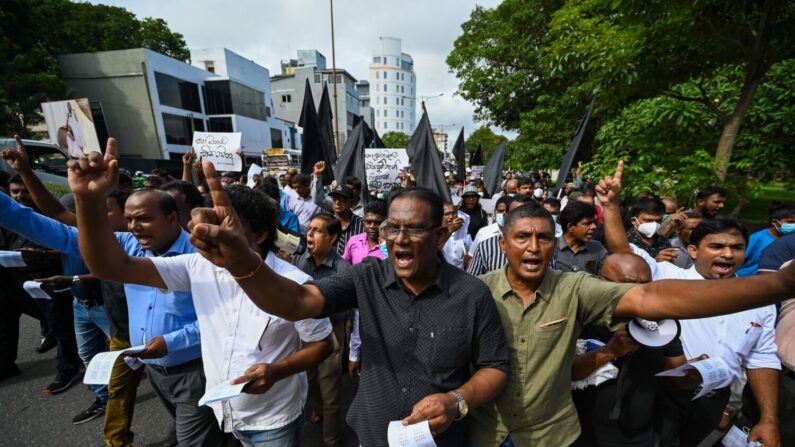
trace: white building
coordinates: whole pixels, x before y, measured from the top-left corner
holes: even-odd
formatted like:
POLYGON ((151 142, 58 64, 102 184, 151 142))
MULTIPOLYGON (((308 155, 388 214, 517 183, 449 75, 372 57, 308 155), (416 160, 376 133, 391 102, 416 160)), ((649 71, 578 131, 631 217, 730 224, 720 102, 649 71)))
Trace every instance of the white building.
POLYGON ((401 39, 390 37, 380 37, 381 48, 373 51, 369 67, 370 105, 375 113, 375 129, 382 135, 391 131, 395 131, 411 134, 415 129, 416 91, 416 78, 411 55, 401 52, 401 39))
POLYGON ((193 131, 238 131, 243 133, 242 148, 247 156, 257 160, 264 149, 296 147, 295 130, 290 128, 290 124, 273 116, 268 69, 223 48, 191 51, 192 65, 147 49, 135 49, 90 53, 59 55, 61 79, 81 97, 86 97, 101 104, 102 115, 110 135, 117 138, 121 155, 127 158, 173 160, 179 161, 182 154, 190 150, 193 131))

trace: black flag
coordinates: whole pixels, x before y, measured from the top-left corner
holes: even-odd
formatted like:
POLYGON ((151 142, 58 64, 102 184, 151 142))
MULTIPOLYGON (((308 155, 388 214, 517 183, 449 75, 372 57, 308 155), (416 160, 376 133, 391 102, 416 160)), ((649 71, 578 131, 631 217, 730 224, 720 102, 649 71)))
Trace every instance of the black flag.
POLYGON ((453 147, 452 152, 457 163, 457 181, 461 182, 465 181, 466 177, 465 163, 466 163, 465 151, 464 142, 464 128, 462 127, 460 132, 453 147))
POLYGON ((327 84, 324 85, 318 112, 319 130, 324 160, 328 168, 323 178, 323 184, 328 186, 334 178, 334 164, 337 158, 336 154, 332 120, 333 116, 328 91, 327 84))
POLYGON ((568 173, 571 168, 574 158, 581 145, 595 106, 596 100, 596 96, 594 96, 589 106, 585 115, 581 120, 579 124, 575 135, 567 151, 561 164, 555 189, 556 196, 563 186, 565 182, 568 173))
POLYGON ((417 128, 411 138, 407 148, 411 162, 417 186, 427 188, 439 194, 446 203, 451 201, 450 191, 445 181, 444 173, 439 156, 439 152, 436 146, 432 130, 426 110, 423 107, 423 115, 417 128))
POLYGON ((386 147, 384 143, 381 139, 376 129, 372 129, 373 135, 372 141, 371 143, 371 147, 378 148, 384 148, 386 147))
POLYGON ((303 174, 312 174, 315 163, 321 161, 325 161, 322 144, 317 113, 315 107, 309 80, 306 80, 304 97, 302 109, 298 124, 303 130, 303 140, 301 156, 301 168, 300 172, 303 174))
POLYGON ((502 142, 494 153, 490 158, 484 169, 483 174, 484 187, 490 198, 499 190, 502 178, 502 172, 504 161, 504 155, 506 146, 506 142, 502 142))
POLYGON ((482 149, 480 145, 481 144, 479 144, 475 152, 473 152, 470 156, 470 167, 475 166, 483 166, 483 158, 482 149))
POLYGON ((368 125, 363 120, 359 120, 347 140, 336 163, 336 170, 337 178, 344 180, 347 176, 354 176, 360 179, 362 183, 362 188, 361 199, 363 204, 366 204, 369 198, 369 190, 367 184, 365 161, 365 148, 368 147, 369 140, 367 134, 371 132, 368 125))

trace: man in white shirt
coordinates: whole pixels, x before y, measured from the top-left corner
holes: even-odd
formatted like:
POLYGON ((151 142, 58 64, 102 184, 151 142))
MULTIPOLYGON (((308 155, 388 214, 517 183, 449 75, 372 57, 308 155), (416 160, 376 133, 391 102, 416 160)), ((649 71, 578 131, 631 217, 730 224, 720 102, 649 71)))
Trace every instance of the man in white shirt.
POLYGON ((312 177, 302 174, 297 174, 291 177, 291 184, 293 191, 287 209, 294 212, 297 215, 302 233, 306 234, 311 217, 323 210, 316 204, 315 199, 312 194, 312 177))
MULTIPOLYGON (((765 446, 779 446, 778 419, 778 394, 780 362, 776 355, 775 332, 775 307, 771 305, 716 317, 681 320, 681 338, 687 359, 705 355, 723 360, 727 376, 713 392, 694 401, 691 394, 669 387, 659 396, 662 409, 657 417, 662 446, 696 445, 717 427, 730 395, 729 385, 747 369, 748 382, 753 390, 761 411, 760 422, 749 432, 749 441, 762 441, 765 446)), ((604 208, 605 236, 610 253, 633 252, 644 258, 651 268, 653 280, 670 279, 701 280, 714 280, 734 277, 736 269, 743 264, 748 235, 743 225, 728 219, 705 220, 693 230, 687 250, 695 263, 690 269, 683 269, 668 262, 657 262, 642 250, 628 244, 622 223, 619 200, 622 165, 610 185, 604 179, 595 189, 604 208)))
POLYGON ((466 266, 471 258, 469 254, 469 249, 472 243, 471 237, 466 230, 468 226, 468 220, 469 216, 457 210, 452 202, 444 203, 444 220, 449 229, 450 235, 444 246, 442 251, 447 262, 465 271, 466 266))
MULTIPOLYGON (((115 186, 118 175, 109 162, 116 154, 108 154, 105 161, 96 162, 100 167, 93 170, 72 169, 69 176, 70 186, 76 198, 78 223, 81 227, 79 244, 86 263, 96 276, 130 284, 138 284, 176 291, 191 291, 201 332, 202 354, 208 389, 230 381, 235 384, 247 383, 239 397, 210 404, 222 429, 233 434, 246 445, 269 446, 297 446, 302 432, 302 413, 307 391, 306 370, 315 366, 329 355, 331 326, 328 319, 310 319, 293 322, 269 314, 257 308, 246 295, 230 272, 215 265, 199 254, 173 256, 163 261, 129 256, 122 250, 112 232, 106 218, 105 197, 115 186)), ((217 206, 237 210, 234 224, 243 230, 252 250, 256 251, 263 263, 283 277, 300 284, 308 283, 312 279, 292 265, 278 259, 273 255, 276 233, 276 204, 269 198, 244 186, 232 186, 227 191, 228 198, 222 193, 218 176, 214 171, 207 178, 217 206)))

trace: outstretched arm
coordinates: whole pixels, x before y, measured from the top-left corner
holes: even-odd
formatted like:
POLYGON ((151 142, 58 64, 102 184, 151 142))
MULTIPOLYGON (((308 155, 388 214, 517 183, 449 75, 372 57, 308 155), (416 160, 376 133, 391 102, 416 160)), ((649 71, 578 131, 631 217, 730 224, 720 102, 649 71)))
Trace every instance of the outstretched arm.
POLYGON ((623 161, 619 161, 616 171, 613 177, 607 176, 598 183, 595 188, 597 196, 603 208, 604 227, 605 237, 607 248, 610 253, 634 253, 628 242, 621 215, 620 202, 621 184, 623 173, 623 161))
POLYGON ((66 225, 72 226, 76 226, 76 218, 75 214, 65 208, 52 194, 46 187, 30 166, 29 157, 25 147, 19 136, 15 135, 17 148, 7 148, 2 152, 2 156, 6 163, 19 174, 31 195, 33 201, 43 214, 59 221, 66 225))
POLYGON ((713 280, 663 280, 634 286, 621 297, 615 310, 615 315, 621 317, 639 317, 652 320, 671 318, 699 318, 727 314, 777 303, 790 298, 795 287, 795 263, 776 273, 740 278, 713 280))
POLYGON ((123 250, 111 229, 107 217, 105 200, 118 183, 118 163, 116 159, 116 140, 109 137, 104 158, 99 152, 94 152, 77 160, 73 160, 68 163, 68 178, 70 187, 74 193, 77 212, 77 222, 79 227, 78 240, 82 256, 89 270, 99 278, 120 282, 147 285, 164 289, 166 285, 150 259, 130 256, 123 250))
POLYGON ((224 192, 216 171, 211 162, 203 161, 203 169, 214 204, 213 208, 197 208, 192 211, 192 219, 188 226, 191 233, 190 239, 201 255, 217 266, 226 268, 237 281, 254 304, 266 312, 292 321, 296 321, 319 316, 323 311, 324 297, 318 288, 312 285, 302 286, 289 279, 277 274, 264 263, 262 257, 252 249, 245 236, 240 220, 231 205, 228 195, 224 192))

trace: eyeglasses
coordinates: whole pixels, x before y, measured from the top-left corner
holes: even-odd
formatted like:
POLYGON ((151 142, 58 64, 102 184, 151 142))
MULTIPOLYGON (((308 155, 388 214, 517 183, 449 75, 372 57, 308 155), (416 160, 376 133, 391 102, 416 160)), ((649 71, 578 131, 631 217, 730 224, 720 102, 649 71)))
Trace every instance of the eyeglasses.
POLYGON ((386 224, 383 228, 384 237, 388 240, 396 240, 398 236, 402 231, 411 241, 420 241, 426 233, 440 227, 441 226, 436 226, 417 228, 402 228, 394 226, 395 225, 386 224))

